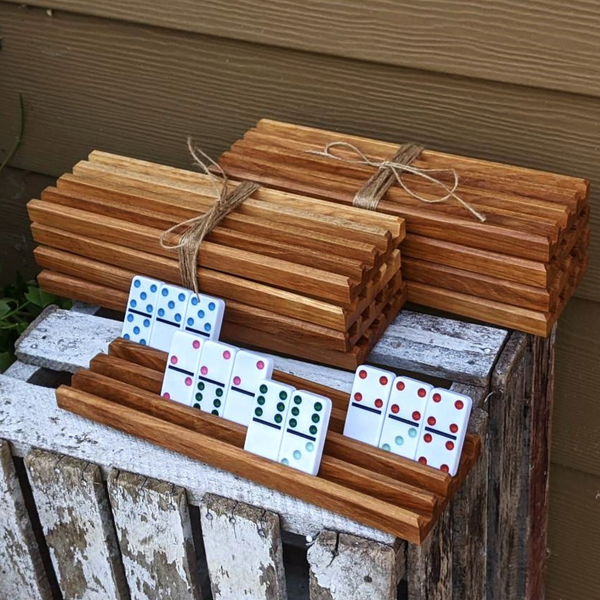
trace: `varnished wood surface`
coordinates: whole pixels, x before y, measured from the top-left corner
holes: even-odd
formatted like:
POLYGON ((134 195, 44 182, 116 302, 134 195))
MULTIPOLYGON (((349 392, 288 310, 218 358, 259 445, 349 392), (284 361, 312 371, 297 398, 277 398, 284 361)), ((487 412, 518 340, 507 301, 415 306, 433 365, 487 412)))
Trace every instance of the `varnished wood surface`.
MULTIPOLYGON (((433 148, 597 179, 594 149, 600 130, 597 100, 583 96, 572 96, 517 86, 499 86, 478 81, 257 46, 253 47, 250 59, 246 45, 222 39, 186 36, 173 32, 62 14, 59 19, 51 19, 42 11, 1 5, 3 27, 3 83, 0 98, 6 109, 0 116, 1 146, 8 146, 16 129, 17 115, 12 96, 21 89, 32 106, 42 109, 29 111, 28 136, 14 163, 42 172, 62 173, 96 147, 172 164, 189 165, 184 142, 187 133, 195 134, 203 147, 214 155, 227 147, 259 117, 269 116, 339 129, 393 141, 416 139, 433 148), (61 86, 43 85, 45 74, 52 72, 61 86), (306 86, 316 71, 324 74, 318 86, 306 86), (196 98, 202 97, 202 112, 194 109, 196 98), (339 102, 339 91, 344 89, 344 103, 339 102), (87 89, 85 103, 78 92, 87 89), (260 72, 247 66, 251 64, 260 65, 260 72), (569 152, 556 152, 557 147, 569 148, 569 152), (61 118, 64 111, 69 110, 69 119, 61 118), (165 81, 156 92, 156 81, 165 81)), ((591 272, 578 294, 583 297, 597 298, 600 269, 592 262, 591 272)), ((594 234, 591 254, 598 254, 598 240, 594 234)))
POLYGON ((309 0, 300 6, 292 0, 248 0, 234 4, 217 0, 199 4, 191 0, 176 0, 168 5, 137 1, 124 3, 117 0, 31 0, 31 5, 132 22, 313 52, 401 66, 598 96, 600 89, 595 79, 600 70, 596 52, 598 42, 598 17, 594 0, 576 0, 567 4, 552 0, 523 4, 513 0, 506 0, 492 6, 483 0, 451 2, 418 0, 408 3, 395 3, 388 0, 377 0, 366 5, 358 0, 343 3, 343 7, 320 0, 309 0))

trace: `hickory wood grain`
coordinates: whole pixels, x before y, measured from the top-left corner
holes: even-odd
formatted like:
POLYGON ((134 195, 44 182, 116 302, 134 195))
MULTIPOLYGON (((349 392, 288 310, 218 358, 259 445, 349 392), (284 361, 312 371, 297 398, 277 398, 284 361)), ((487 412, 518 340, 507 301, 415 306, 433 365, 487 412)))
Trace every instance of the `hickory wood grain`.
POLYGON ((597 39, 595 4, 589 0, 578 0, 566 6, 553 0, 527 7, 515 2, 504 3, 491 14, 486 3, 457 2, 451 7, 442 2, 429 3, 421 1, 408 5, 396 5, 380 0, 367 7, 355 0, 345 4, 343 12, 319 0, 311 0, 301 9, 292 2, 247 2, 242 9, 223 2, 214 2, 201 9, 189 0, 177 0, 168 10, 159 4, 146 7, 137 2, 123 5, 115 0, 69 2, 65 0, 52 0, 49 4, 34 0, 31 5, 66 10, 88 15, 240 40, 365 61, 471 77, 595 96, 600 92, 590 75, 600 68, 590 51, 597 39), (431 22, 439 24, 433 31, 431 22))
MULTIPOLYGON (((214 416, 174 402, 166 402, 155 393, 151 393, 123 381, 124 377, 115 378, 100 374, 105 365, 90 365, 95 371, 85 371, 76 373, 73 378, 73 388, 130 408, 218 440, 242 449, 244 444, 246 428, 242 426, 214 416)), ((331 455, 326 451, 319 473, 319 477, 336 483, 379 499, 430 517, 437 511, 438 505, 443 499, 427 489, 428 473, 422 470, 420 487, 404 483, 370 469, 360 467, 342 459, 342 453, 331 455)), ((475 446, 471 438, 465 453, 467 456, 472 453, 475 446)), ((342 446, 344 440, 338 440, 342 437, 339 433, 334 438, 342 446)), ((403 465, 399 465, 396 471, 401 470, 403 465)))
MULTIPOLYGON (((317 108, 311 115, 312 124, 322 124, 327 121, 321 116, 338 96, 339 83, 350 97, 343 111, 337 111, 332 125, 347 130, 399 140, 409 137, 455 152, 506 160, 515 163, 595 176, 593 165, 578 158, 593 155, 587 142, 596 138, 593 99, 582 97, 565 97, 536 90, 509 87, 499 90, 471 80, 459 80, 398 69, 352 63, 321 57, 304 57, 301 65, 294 52, 280 51, 275 62, 267 48, 256 48, 257 58, 270 81, 283 80, 285 91, 270 90, 264 106, 257 107, 255 96, 243 98, 239 114, 249 115, 247 121, 225 121, 210 106, 219 89, 218 108, 231 106, 222 100, 223 92, 240 84, 248 88, 248 78, 255 78, 253 71, 237 70, 236 65, 244 60, 232 57, 239 45, 225 40, 182 40, 181 44, 171 44, 165 40, 177 34, 155 31, 151 40, 143 34, 136 36, 135 50, 120 41, 122 31, 137 32, 130 26, 110 23, 111 50, 98 56, 98 48, 108 49, 106 45, 90 42, 95 36, 104 36, 104 30, 82 20, 66 15, 61 23, 55 22, 42 40, 49 52, 32 61, 25 57, 37 43, 19 43, 43 30, 46 15, 33 9, 27 14, 28 26, 6 14, 3 19, 9 35, 21 28, 13 40, 5 74, 6 93, 23 87, 18 77, 24 70, 22 63, 15 69, 15 61, 34 62, 37 75, 27 86, 29 97, 35 101, 38 91, 32 81, 42 81, 45 72, 56 72, 63 82, 61 90, 44 91, 44 105, 49 116, 69 105, 72 118, 68 125, 71 144, 58 154, 45 140, 58 139, 60 129, 47 130, 60 121, 51 116, 42 123, 33 116, 40 138, 35 150, 37 163, 67 159, 63 170, 85 155, 90 147, 82 138, 81 118, 87 125, 91 115, 99 144, 107 148, 151 157, 152 153, 162 154, 167 160, 190 164, 176 131, 186 131, 184 124, 191 118, 180 118, 181 103, 172 108, 173 127, 163 128, 160 122, 151 129, 136 129, 134 123, 139 116, 149 122, 167 99, 153 97, 149 81, 164 77, 158 72, 148 73, 148 82, 136 79, 135 93, 129 84, 132 74, 123 72, 140 56, 152 56, 152 45, 162 39, 169 51, 161 54, 161 73, 178 73, 179 80, 169 84, 175 98, 194 97, 194 82, 186 80, 186 73, 202 73, 207 69, 234 75, 229 81, 202 90, 206 111, 196 119, 207 145, 222 148, 254 120, 266 112, 279 118, 296 119, 302 112, 297 98, 304 98, 317 108), (85 85, 98 85, 106 76, 108 63, 112 81, 124 81, 111 87, 111 93, 146 94, 114 101, 120 108, 116 113, 96 104, 93 90, 83 116, 73 94, 67 94, 74 81, 82 77, 81 64, 91 60, 93 52, 99 77, 85 85), (335 88, 327 81, 316 90, 302 86, 288 74, 301 75, 306 71, 305 82, 318 67, 312 61, 318 61, 336 82, 335 88), (382 94, 380 100, 365 120, 361 107, 365 100, 363 84, 367 81, 382 94), (63 64, 50 64, 63 44, 76 49, 79 59, 63 64), (559 156, 550 140, 575 148, 570 156, 559 156), (400 101, 407 109, 395 114, 388 99, 400 101), (176 46, 184 55, 173 62, 170 50, 176 46), (198 64, 191 64, 190 57, 204 56, 198 64), (558 128, 556 114, 565 119, 558 128), (477 124, 473 128, 473 114, 477 114, 477 124), (125 124, 127 136, 118 129, 125 124), (352 75, 348 73, 348 64, 353 64, 352 75), (437 106, 434 120, 432 106, 437 106), (503 102, 497 103, 500 92, 503 102)), ((17 119, 10 109, 5 114, 8 123, 1 129, 10 137, 17 119)), ((579 295, 588 295, 593 278, 589 278, 579 295)), ((266 85, 262 79, 254 82, 260 89, 266 85)), ((29 163, 27 167, 47 170, 29 163)))
POLYGON ((238 476, 249 477, 255 482, 296 496, 307 501, 323 503, 325 507, 348 517, 389 532, 395 535, 417 541, 421 539, 422 518, 415 514, 356 492, 349 495, 345 487, 298 472, 294 472, 279 464, 257 456, 250 459, 244 451, 224 442, 176 426, 164 421, 118 405, 89 394, 61 386, 56 392, 58 404, 62 408, 175 451, 195 459, 210 463, 218 468, 223 468, 238 476))

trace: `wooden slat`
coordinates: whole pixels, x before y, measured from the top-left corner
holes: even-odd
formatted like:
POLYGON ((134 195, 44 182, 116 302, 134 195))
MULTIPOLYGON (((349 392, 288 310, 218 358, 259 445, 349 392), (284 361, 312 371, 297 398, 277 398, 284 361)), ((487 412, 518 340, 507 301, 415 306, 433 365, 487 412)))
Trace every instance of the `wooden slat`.
POLYGON ((588 74, 599 69, 596 59, 583 68, 597 35, 597 21, 593 4, 586 0, 578 0, 566 8, 563 4, 550 0, 542 6, 531 6, 525 11, 520 3, 512 2, 499 6, 491 16, 485 4, 461 1, 451 7, 443 2, 428 3, 421 0, 409 6, 388 4, 380 0, 367 7, 357 0, 347 3, 343 15, 319 0, 310 0, 301 10, 293 4, 282 4, 272 1, 248 4, 247 10, 239 11, 225 3, 215 3, 201 9, 189 0, 177 0, 168 10, 159 4, 148 11, 139 3, 123 5, 115 0, 69 2, 65 0, 53 0, 48 4, 34 0, 31 5, 73 11, 78 13, 143 24, 300 50, 422 70, 434 70, 451 74, 598 96, 600 90, 588 74), (277 24, 266 31, 263 27, 265 22, 277 24), (430 28, 433 21, 440 25, 434 31, 430 28))
MULTIPOLYGON (((346 277, 268 257, 205 242, 198 258, 199 266, 218 270, 261 282, 324 299, 335 300, 341 303, 348 303, 355 299, 359 289, 346 277)), ((158 242, 162 231, 142 225, 128 224, 117 219, 95 215, 72 208, 67 209, 59 206, 34 200, 28 203, 28 212, 33 222, 112 243, 120 243, 134 249, 141 250, 160 256, 173 256, 174 251, 164 250, 158 242)), ((179 236, 174 236, 173 241, 177 240, 179 236)))
POLYGON ((203 499, 200 510, 203 537, 212 591, 214 600, 234 600, 246 596, 258 600, 288 600, 283 559, 283 545, 281 539, 279 518, 276 514, 251 505, 208 494, 203 499))
POLYGON ((396 600, 398 595, 396 578, 397 563, 403 559, 402 552, 393 547, 342 533, 330 531, 322 531, 308 550, 307 557, 310 567, 310 600, 345 600, 367 598, 374 600, 396 600))
POLYGON ((132 600, 165 597, 167 589, 170 597, 186 600, 201 600, 196 569, 196 562, 186 494, 184 488, 140 475, 113 470, 107 482, 109 495, 124 566, 132 600))
MULTIPOLYGON (((92 146, 181 165, 190 165, 182 139, 188 123, 193 121, 202 133, 202 146, 215 156, 261 115, 268 114, 280 119, 297 120, 307 102, 315 108, 304 121, 391 140, 418 139, 430 147, 550 170, 575 173, 597 179, 593 147, 598 136, 595 99, 584 96, 567 96, 517 86, 501 88, 471 79, 455 79, 429 73, 291 52, 275 51, 264 46, 254 47, 254 58, 261 67, 261 76, 244 67, 248 48, 225 39, 186 37, 160 29, 147 36, 131 25, 82 19, 67 14, 48 31, 45 13, 32 9, 25 20, 16 7, 4 6, 2 17, 5 39, 12 51, 5 56, 2 127, 8 145, 13 139, 19 122, 15 91, 22 90, 33 103, 46 106, 43 120, 39 113, 30 113, 28 121, 37 133, 36 144, 23 148, 13 163, 39 172, 63 172, 87 154, 92 146), (378 89, 378 102, 369 104, 368 118, 356 116, 363 105, 367 89, 378 89), (317 71, 331 74, 318 86, 306 88, 303 84, 317 71), (154 83, 165 77, 168 98, 156 96, 154 83), (181 100, 203 96, 202 115, 191 109, 192 103, 181 100), (57 59, 66 45, 75 49, 68 64, 57 59), (43 77, 52 72, 63 84, 57 87, 45 85, 43 77), (89 93, 85 103, 75 91, 84 80, 89 93), (169 124, 156 118, 169 101, 169 124), (64 139, 67 134, 70 143, 58 152, 52 140, 64 139), (222 110, 235 106, 236 118, 222 119, 222 110), (95 64, 95 80, 85 79, 89 64, 95 64), (66 106, 72 116, 67 124, 60 119, 66 106), (21 74, 33 67, 32 77, 24 82, 21 74), (339 89, 344 89, 346 102, 339 106, 339 89), (200 80, 220 83, 200 89, 200 80), (556 151, 556 146, 572 148, 567 155, 556 151), (154 60, 157 44, 163 49, 158 62, 154 60), (90 129, 95 131, 94 145, 86 137, 90 129), (42 47, 49 49, 48 54, 31 55, 42 47), (104 101, 109 86, 111 110, 104 101), (256 94, 243 94, 243 90, 256 89, 256 94), (401 102, 403 111, 392 109, 401 102), (331 121, 332 105, 337 108, 331 121), (152 121, 152 129, 142 125, 152 121), (142 70, 132 67, 143 63, 142 70), (474 127, 472 115, 478 116, 474 127)), ((596 266, 578 294, 592 299, 598 279, 596 266)), ((594 238, 592 251, 597 254, 598 242, 594 238)))
MULTIPOLYGON (((106 361, 92 362, 93 371, 80 371, 73 376, 73 388, 147 414, 167 422, 221 441, 243 449, 245 437, 245 427, 175 402, 166 402, 155 393, 149 393, 131 384, 132 378, 122 376, 115 378, 101 374, 109 372, 114 376, 116 369, 105 369, 106 361)), ((437 478, 427 469, 412 468, 413 472, 420 471, 419 484, 420 489, 358 466, 344 460, 346 455, 343 436, 330 432, 338 451, 333 457, 324 456, 318 476, 336 483, 393 504, 422 514, 432 516, 437 508, 438 498, 428 489, 429 481, 437 483, 437 478)), ((473 452, 472 439, 466 449, 466 454, 473 452)), ((399 464, 397 470, 401 470, 403 465, 399 464)), ((403 479, 410 478, 410 474, 403 479)))
POLYGON ((63 597, 68 600, 83 597, 129 599, 129 592, 114 529, 110 508, 100 469, 96 465, 65 456, 34 449, 25 460, 36 506, 63 597))
POLYGON ((15 469, 8 443, 0 438, 0 575, 0 593, 2 597, 18 600, 49 600, 53 597, 44 568, 15 469))
POLYGON ((367 525, 378 527, 395 535, 418 542, 421 538, 422 519, 414 513, 374 499, 357 492, 349 495, 344 487, 291 469, 258 456, 251 457, 241 449, 215 439, 165 422, 161 420, 107 401, 92 395, 62 386, 57 390, 57 400, 60 407, 85 417, 108 425, 198 460, 204 461, 242 477, 250 477, 256 482, 308 501, 317 501, 325 507, 362 522, 367 525))

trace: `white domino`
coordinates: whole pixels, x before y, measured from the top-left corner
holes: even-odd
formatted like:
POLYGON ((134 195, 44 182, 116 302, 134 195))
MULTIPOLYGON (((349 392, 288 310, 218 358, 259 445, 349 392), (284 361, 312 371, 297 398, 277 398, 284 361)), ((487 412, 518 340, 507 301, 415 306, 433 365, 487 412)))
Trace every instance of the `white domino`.
POLYGON ((415 457, 418 461, 448 473, 453 476, 457 472, 472 405, 472 398, 441 388, 433 388, 430 393, 424 418, 424 422, 415 457))
POLYGON ((150 346, 167 352, 169 351, 174 333, 183 328, 184 317, 187 310, 188 302, 192 293, 188 290, 181 287, 163 283, 158 292, 157 308, 154 319, 150 341, 150 346))
POLYGON ((200 362, 204 341, 193 335, 178 330, 173 336, 171 347, 168 358, 160 396, 191 406, 194 390, 194 383, 200 362))
POLYGON ((197 374, 192 403, 193 407, 221 417, 227 401, 227 392, 233 370, 234 361, 238 351, 236 347, 214 341, 209 340, 204 342, 200 364, 197 374))
POLYGON ((121 336, 125 339, 134 341, 144 345, 150 345, 153 325, 153 320, 156 313, 159 289, 163 282, 140 276, 135 276, 132 280, 121 336))
POLYGON ((375 368, 367 365, 361 365, 356 371, 344 428, 343 435, 377 447, 379 442, 384 422, 387 407, 395 375, 394 373, 375 368))
POLYGON ((222 416, 228 419, 246 426, 249 424, 253 408, 256 389, 259 381, 271 378, 274 364, 273 359, 241 349, 236 356, 231 379, 227 394, 227 402, 222 416))
POLYGON ((281 383, 266 379, 258 382, 256 395, 252 407, 252 414, 249 422, 244 446, 245 450, 272 460, 277 461, 288 413, 295 388, 281 383))
POLYGON ((433 386, 408 377, 399 376, 394 380, 379 443, 379 448, 414 460, 421 430, 423 425, 428 398, 433 386))
POLYGON ((192 293, 187 308, 183 330, 208 339, 218 340, 224 315, 225 303, 223 300, 202 294, 198 294, 192 293))
POLYGON ((332 404, 331 399, 302 390, 297 390, 293 394, 284 430, 278 459, 280 463, 287 465, 314 476, 318 473, 330 418, 332 404))

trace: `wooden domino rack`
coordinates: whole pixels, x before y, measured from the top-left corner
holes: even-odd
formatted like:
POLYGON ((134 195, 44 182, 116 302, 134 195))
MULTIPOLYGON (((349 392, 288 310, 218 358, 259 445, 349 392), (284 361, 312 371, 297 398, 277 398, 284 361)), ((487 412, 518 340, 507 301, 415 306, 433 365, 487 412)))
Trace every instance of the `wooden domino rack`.
MULTIPOLYGON (((407 293, 402 277, 399 245, 406 235, 403 218, 375 215, 362 210, 273 190, 259 189, 209 233, 199 252, 198 278, 203 292, 221 297, 227 302, 223 338, 352 370, 362 363, 387 326, 403 306, 407 293)), ((38 279, 43 289, 122 311, 133 273, 181 284, 176 251, 163 248, 159 241, 162 232, 183 221, 204 213, 214 204, 214 184, 210 176, 95 151, 87 161, 82 161, 28 205, 38 264, 45 269, 38 279)), ((179 235, 172 235, 168 241, 177 242, 179 235)))
POLYGON ((437 470, 345 437, 342 433, 349 396, 304 379, 276 372, 273 378, 331 398, 334 405, 319 475, 314 477, 250 453, 243 450, 246 427, 160 397, 160 392, 168 354, 119 338, 110 344, 108 355, 100 354, 91 360, 89 370, 81 370, 74 374, 70 386, 60 386, 57 391, 58 406, 84 417, 115 428, 282 492, 313 503, 417 544, 423 541, 476 462, 481 450, 479 436, 467 435, 457 476, 451 477, 437 470))
MULTIPOLYGON (((585 273, 588 261, 589 229, 588 182, 582 179, 425 150, 411 165, 426 169, 453 169, 458 177, 457 194, 487 218, 483 224, 454 200, 430 204, 413 197, 398 185, 392 185, 377 208, 383 214, 402 216, 406 221, 407 235, 402 245, 403 271, 410 302, 543 336, 548 335, 585 273)), ((219 158, 220 166, 232 177, 252 180, 269 187, 350 205, 356 193, 375 171, 374 167, 355 163, 359 157, 348 149, 336 147, 332 151, 336 156, 356 161, 352 164, 309 153, 322 150, 330 142, 352 143, 374 161, 389 160, 398 151, 399 145, 355 136, 263 119, 219 158)), ((440 188, 414 174, 404 173, 402 178, 412 191, 429 200, 440 198, 440 188)), ((452 172, 432 171, 427 173, 452 186, 452 172)))

